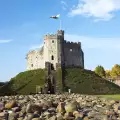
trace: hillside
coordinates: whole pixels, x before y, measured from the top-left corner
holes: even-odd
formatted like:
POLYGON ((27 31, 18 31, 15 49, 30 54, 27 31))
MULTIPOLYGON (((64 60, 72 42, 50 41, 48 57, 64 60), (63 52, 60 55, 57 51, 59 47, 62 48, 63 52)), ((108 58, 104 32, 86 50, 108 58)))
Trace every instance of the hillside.
POLYGON ((19 93, 20 94, 25 94, 29 93, 28 94, 33 92, 34 90, 34 93, 36 89, 36 85, 42 85, 44 84, 44 80, 45 70, 39 69, 38 70, 34 70, 22 72, 20 73, 9 81, 8 83, 1 88, 0 89, 0 95, 5 95, 3 94, 7 95, 19 93))
MULTIPOLYGON (((89 70, 85 70, 80 68, 67 68, 65 71, 65 84, 67 85, 66 88, 71 88, 72 92, 84 94, 120 94, 120 87, 108 81, 103 79, 97 75, 93 72, 89 70)), ((38 70, 34 70, 22 72, 20 73, 9 81, 8 83, 1 88, 0 89, 0 95, 5 95, 13 93, 26 94, 35 93, 36 91, 36 85, 38 85, 43 86, 44 82, 45 72, 45 70, 39 69, 38 70)))
POLYGON ((65 78, 65 82, 68 88, 71 88, 72 92, 84 94, 120 94, 120 88, 119 86, 108 81, 102 78, 96 74, 92 71, 78 68, 69 68, 65 70, 65 74, 66 74, 65 78))

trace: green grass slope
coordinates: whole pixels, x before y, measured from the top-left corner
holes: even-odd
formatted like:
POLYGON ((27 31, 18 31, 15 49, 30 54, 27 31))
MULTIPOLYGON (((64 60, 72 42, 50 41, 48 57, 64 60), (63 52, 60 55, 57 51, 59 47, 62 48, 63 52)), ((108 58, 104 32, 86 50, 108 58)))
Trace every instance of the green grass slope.
MULTIPOLYGON (((80 68, 66 68, 65 73, 65 78, 66 90, 68 90, 68 88, 71 88, 72 92, 83 94, 92 94, 97 95, 102 94, 100 95, 107 94, 120 94, 120 87, 106 80, 105 80, 97 75, 93 72, 89 70, 85 70, 80 68)), ((38 70, 34 70, 22 72, 20 73, 9 81, 9 82, 0 88, 0 95, 7 95, 16 93, 21 94, 26 94, 35 93, 36 91, 36 85, 44 86, 42 85, 44 85, 45 71, 46 70, 39 69, 38 70)), ((58 82, 60 78, 61 79, 59 75, 58 80, 58 82)), ((60 72, 59 70, 58 72, 60 72)))
POLYGON ((44 83, 45 70, 41 69, 37 69, 39 70, 34 70, 22 72, 20 73, 9 81, 7 84, 0 88, 0 95, 8 95, 17 93, 21 94, 25 94, 34 93, 36 92, 36 85, 38 85, 42 86, 44 83))
POLYGON ((65 83, 69 89, 70 87, 72 91, 72 92, 84 94, 120 94, 120 88, 119 86, 112 83, 102 78, 97 75, 92 71, 79 68, 67 68, 65 71, 65 83))

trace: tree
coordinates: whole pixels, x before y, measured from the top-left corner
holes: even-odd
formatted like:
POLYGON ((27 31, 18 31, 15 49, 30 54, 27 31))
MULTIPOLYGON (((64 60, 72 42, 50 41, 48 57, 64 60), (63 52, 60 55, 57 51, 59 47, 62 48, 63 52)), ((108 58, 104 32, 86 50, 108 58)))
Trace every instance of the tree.
POLYGON ((112 77, 111 76, 111 71, 110 70, 106 70, 105 73, 106 74, 106 78, 112 77))
POLYGON ((118 76, 120 76, 120 65, 116 64, 112 67, 112 69, 110 73, 111 77, 114 78, 118 76))
POLYGON ((102 77, 105 77, 105 72, 104 67, 99 65, 99 66, 96 67, 94 71, 95 73, 102 77))

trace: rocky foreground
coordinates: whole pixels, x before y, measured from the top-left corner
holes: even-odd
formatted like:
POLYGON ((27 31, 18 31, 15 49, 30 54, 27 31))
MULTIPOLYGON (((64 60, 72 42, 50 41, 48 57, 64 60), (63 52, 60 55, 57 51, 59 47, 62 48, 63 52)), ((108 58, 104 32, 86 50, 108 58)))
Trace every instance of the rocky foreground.
POLYGON ((0 97, 0 120, 120 120, 120 101, 110 100, 105 99, 96 97, 94 96, 87 96, 76 94, 63 94, 59 95, 41 94, 37 94, 35 95, 30 95, 26 96, 22 95, 16 96, 8 96, 0 97))

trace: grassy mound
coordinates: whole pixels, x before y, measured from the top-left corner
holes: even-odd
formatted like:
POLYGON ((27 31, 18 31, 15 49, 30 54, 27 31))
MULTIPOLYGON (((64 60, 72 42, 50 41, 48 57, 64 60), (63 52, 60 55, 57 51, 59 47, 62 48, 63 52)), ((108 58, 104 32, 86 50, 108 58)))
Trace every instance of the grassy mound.
POLYGON ((2 87, 0 89, 0 95, 7 95, 19 93, 20 94, 24 94, 35 93, 36 91, 36 85, 38 85, 42 86, 44 84, 44 80, 45 70, 41 69, 37 69, 39 70, 34 70, 22 72, 20 73, 9 81, 9 82, 2 87))
POLYGON ((65 71, 65 83, 69 89, 70 87, 72 91, 72 92, 84 94, 120 94, 120 88, 119 86, 104 79, 97 75, 92 71, 79 68, 67 68, 65 71))
MULTIPOLYGON (((75 93, 86 94, 120 94, 120 87, 106 80, 105 80, 97 75, 93 72, 92 71, 79 68, 66 68, 65 71, 65 80, 66 90, 67 92, 68 88, 71 88, 71 91, 75 93)), ((2 87, 0 89, 0 95, 7 95, 16 93, 21 94, 26 94, 35 93, 36 91, 36 85, 44 86, 42 85, 44 85, 45 71, 46 70, 40 69, 36 70, 34 70, 22 72, 20 73, 9 81, 9 82, 2 87)), ((61 72, 59 69, 57 72, 58 76, 57 78, 59 86, 61 85, 60 78, 61 80, 61 72)))

